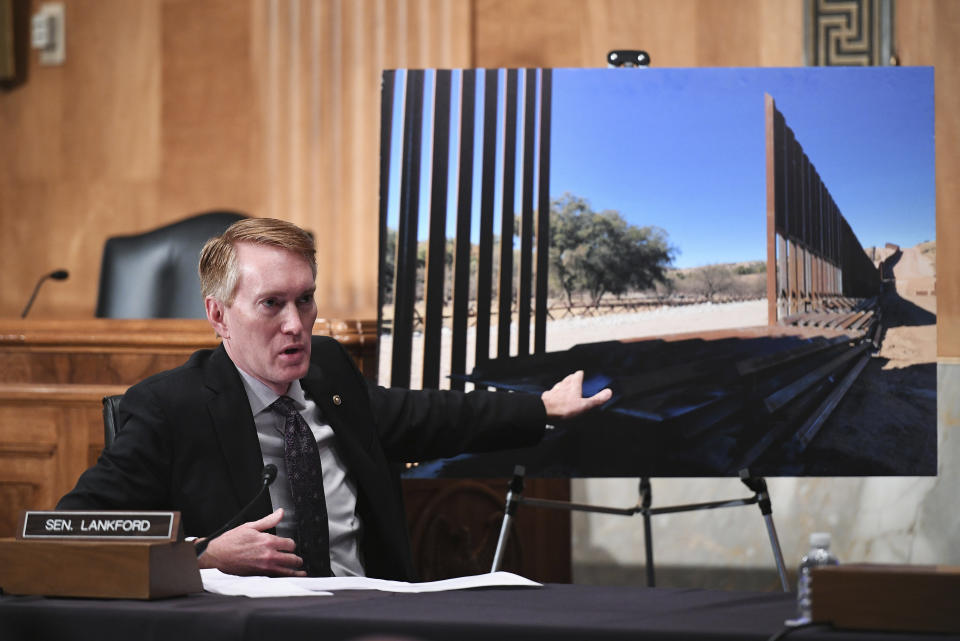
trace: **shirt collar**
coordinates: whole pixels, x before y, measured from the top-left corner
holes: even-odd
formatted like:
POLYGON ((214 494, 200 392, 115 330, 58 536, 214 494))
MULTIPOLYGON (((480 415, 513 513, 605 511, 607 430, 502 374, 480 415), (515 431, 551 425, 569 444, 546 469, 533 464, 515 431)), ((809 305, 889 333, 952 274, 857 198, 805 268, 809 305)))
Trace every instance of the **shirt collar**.
MULTIPOLYGON (((280 396, 261 381, 250 375, 238 367, 236 368, 243 382, 252 413, 255 416, 271 406, 280 396)), ((292 399, 298 410, 304 410, 306 406, 305 394, 299 380, 293 380, 285 396, 292 399)))

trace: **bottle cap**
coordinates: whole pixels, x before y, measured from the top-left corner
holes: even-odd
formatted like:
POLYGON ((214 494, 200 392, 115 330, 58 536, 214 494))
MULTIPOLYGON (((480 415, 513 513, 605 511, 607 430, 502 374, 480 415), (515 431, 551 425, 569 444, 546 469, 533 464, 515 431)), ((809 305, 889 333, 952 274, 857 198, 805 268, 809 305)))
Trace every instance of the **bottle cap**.
POLYGON ((831 542, 831 537, 830 533, 822 532, 811 533, 809 540, 810 545, 814 547, 829 547, 831 542))

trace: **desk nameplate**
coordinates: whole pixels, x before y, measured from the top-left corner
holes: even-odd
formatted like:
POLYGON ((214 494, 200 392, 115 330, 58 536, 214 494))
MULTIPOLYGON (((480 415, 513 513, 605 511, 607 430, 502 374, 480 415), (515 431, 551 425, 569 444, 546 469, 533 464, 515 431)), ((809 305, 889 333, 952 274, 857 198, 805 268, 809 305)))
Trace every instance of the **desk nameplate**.
POLYGON ((22 513, 16 537, 22 540, 93 540, 174 542, 180 539, 180 512, 164 511, 38 511, 29 510, 22 513))
POLYGON ((189 542, 127 540, 55 539, 48 540, 0 538, 0 591, 7 594, 57 596, 93 598, 152 599, 183 595, 203 591, 194 545, 189 542))

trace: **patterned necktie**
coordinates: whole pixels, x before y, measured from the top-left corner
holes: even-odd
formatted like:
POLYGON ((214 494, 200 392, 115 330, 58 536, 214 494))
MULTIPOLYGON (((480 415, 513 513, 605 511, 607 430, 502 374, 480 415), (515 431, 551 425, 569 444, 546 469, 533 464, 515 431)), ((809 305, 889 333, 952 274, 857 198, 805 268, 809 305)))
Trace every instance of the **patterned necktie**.
POLYGON ((332 576, 329 555, 328 515, 325 501, 321 463, 317 442, 311 430, 288 396, 281 396, 270 406, 285 416, 284 441, 284 455, 293 503, 297 519, 297 544, 296 553, 304 560, 304 568, 310 576, 332 576))

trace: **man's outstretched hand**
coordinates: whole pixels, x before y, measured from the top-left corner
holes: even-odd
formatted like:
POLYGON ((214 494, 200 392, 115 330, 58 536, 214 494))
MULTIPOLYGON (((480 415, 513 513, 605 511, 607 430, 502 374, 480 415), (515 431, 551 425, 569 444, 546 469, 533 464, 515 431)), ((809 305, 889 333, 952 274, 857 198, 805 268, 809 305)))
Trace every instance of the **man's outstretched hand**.
POLYGON ((612 397, 612 392, 608 387, 588 398, 583 397, 582 388, 584 373, 581 369, 566 377, 541 395, 547 414, 548 418, 562 420, 571 418, 605 403, 612 397))
POLYGON ((206 550, 198 559, 201 568, 216 568, 228 574, 241 575, 284 576, 306 576, 306 572, 302 570, 302 559, 295 554, 295 542, 291 539, 272 535, 265 531, 279 524, 283 514, 282 508, 278 508, 271 514, 256 521, 245 523, 212 540, 206 550))

